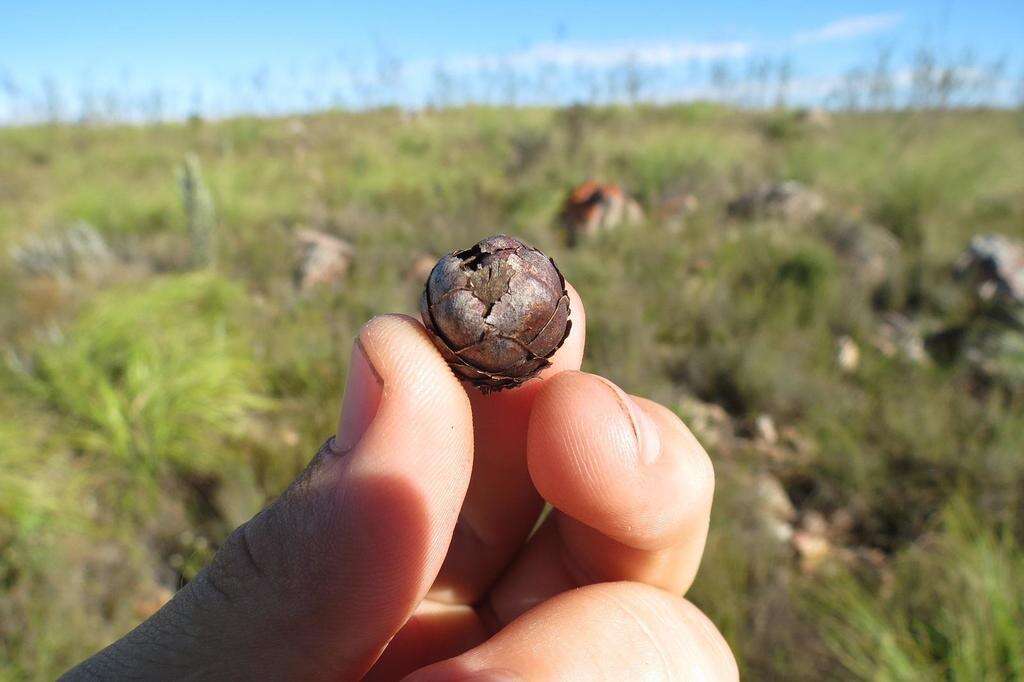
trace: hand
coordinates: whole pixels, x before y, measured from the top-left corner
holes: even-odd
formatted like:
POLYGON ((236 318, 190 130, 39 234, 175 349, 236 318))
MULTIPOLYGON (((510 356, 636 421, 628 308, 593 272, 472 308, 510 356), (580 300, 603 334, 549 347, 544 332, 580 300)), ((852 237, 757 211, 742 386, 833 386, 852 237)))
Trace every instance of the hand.
POLYGON ((206 568, 153 617, 67 674, 67 679, 373 679, 450 680, 605 679, 736 679, 736 664, 722 637, 702 613, 681 597, 695 578, 706 538, 714 483, 710 460, 675 414, 651 401, 629 396, 603 378, 578 372, 584 349, 583 306, 572 290, 572 333, 541 378, 514 390, 485 396, 458 383, 416 320, 400 316, 377 317, 363 328, 354 347, 338 435, 323 446, 306 470, 273 504, 235 531, 206 568), (555 509, 531 536, 546 499, 555 509))

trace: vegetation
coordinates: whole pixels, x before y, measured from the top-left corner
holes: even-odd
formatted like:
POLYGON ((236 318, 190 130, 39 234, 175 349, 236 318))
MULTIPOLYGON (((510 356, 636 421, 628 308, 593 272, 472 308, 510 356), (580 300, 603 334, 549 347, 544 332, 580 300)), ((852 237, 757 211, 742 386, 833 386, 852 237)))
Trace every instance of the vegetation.
POLYGON ((827 123, 789 111, 748 112, 706 103, 663 107, 461 108, 411 114, 391 109, 290 118, 100 127, 60 125, 0 128, 0 679, 47 679, 124 632, 201 567, 228 532, 281 490, 334 428, 352 334, 372 314, 415 310, 422 278, 410 273, 418 256, 443 252, 498 231, 514 232, 552 254, 588 304, 588 369, 678 409, 708 445, 719 476, 711 540, 692 598, 720 625, 750 679, 1024 679, 1020 629, 1024 619, 1024 391, 1020 334, 1006 374, 982 375, 968 353, 935 351, 922 360, 885 344, 886 321, 898 314, 928 339, 947 330, 976 329, 986 317, 967 282, 953 278, 953 264, 974 234, 993 232, 1024 239, 1024 118, 1012 111, 920 111, 836 115, 827 123), (644 205, 648 217, 569 250, 554 219, 567 190, 588 177, 618 181, 644 205), (349 240, 359 256, 341 281, 303 293, 293 283, 295 231, 316 229, 349 240), (727 202, 766 181, 796 179, 825 197, 826 209, 812 220, 728 216, 727 202), (865 277, 865 265, 838 246, 835 234, 849 225, 875 225, 894 240, 881 279, 865 277), (102 237, 110 256, 40 258, 60 234, 84 223, 102 237), (780 482, 796 513, 770 529, 759 489, 765 478, 780 482), (824 522, 828 549, 817 558, 798 541, 824 522), (683 192, 700 203, 684 217, 666 209, 683 192), (840 342, 857 348, 857 363, 836 361, 840 342))

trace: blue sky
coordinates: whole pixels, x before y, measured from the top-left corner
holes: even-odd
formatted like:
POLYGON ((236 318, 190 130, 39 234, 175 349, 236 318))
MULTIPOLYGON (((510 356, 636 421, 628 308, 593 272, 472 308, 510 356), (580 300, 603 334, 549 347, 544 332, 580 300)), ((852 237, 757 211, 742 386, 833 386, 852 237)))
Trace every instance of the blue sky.
POLYGON ((709 94, 712 64, 724 64, 731 78, 740 78, 758 60, 790 63, 790 98, 809 101, 825 97, 850 67, 865 65, 882 49, 892 49, 894 72, 909 61, 914 49, 925 44, 943 59, 961 59, 969 50, 978 64, 1007 58, 999 96, 1006 97, 1024 72, 1024 0, 865 2, 659 2, 655 0, 491 3, 481 2, 262 2, 258 1, 88 2, 0 0, 0 120, 37 116, 48 91, 67 117, 87 106, 119 108, 126 117, 149 105, 178 116, 193 108, 214 115, 249 110, 269 113, 337 104, 353 106, 397 100, 411 104, 427 102, 447 88, 452 99, 494 99, 518 89, 518 101, 581 98, 587 89, 597 98, 614 96, 612 83, 625 62, 645 75, 645 98, 683 99, 709 94))

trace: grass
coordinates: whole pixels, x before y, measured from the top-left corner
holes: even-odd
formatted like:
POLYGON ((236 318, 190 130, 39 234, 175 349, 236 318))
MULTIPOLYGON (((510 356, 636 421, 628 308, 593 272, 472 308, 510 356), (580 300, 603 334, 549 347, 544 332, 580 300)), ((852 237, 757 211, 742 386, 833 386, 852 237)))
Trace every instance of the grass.
POLYGON ((1019 578, 1024 567, 1024 557, 1015 539, 1008 533, 997 534, 986 528, 975 511, 961 500, 952 501, 935 533, 899 557, 886 584, 869 587, 848 575, 837 576, 827 585, 817 586, 806 595, 811 609, 822 615, 825 640, 848 673, 861 678, 891 680, 938 679, 1018 679, 1024 675, 1024 641, 1020 636, 1020 623, 1024 621, 1024 598, 1019 578), (935 582, 926 582, 922 576, 932 577, 935 582))
POLYGON ((587 368, 679 410, 689 394, 724 407, 739 436, 708 438, 720 480, 707 558, 691 596, 720 625, 751 679, 1021 679, 1021 638, 1024 486, 1021 333, 1001 327, 986 380, 964 353, 918 364, 877 345, 886 314, 902 313, 926 333, 954 327, 985 328, 965 284, 952 278, 952 263, 973 234, 992 231, 1024 239, 1024 126, 1018 112, 990 111, 839 114, 827 128, 786 113, 758 113, 701 105, 552 109, 471 107, 406 115, 395 110, 141 126, 0 128, 0 550, 0 679, 47 679, 131 627, 159 594, 192 577, 229 531, 282 489, 334 428, 349 344, 358 326, 377 312, 414 312, 421 283, 408 274, 417 255, 440 253, 501 230, 519 234, 551 253, 588 303, 587 368), (555 225, 559 202, 569 187, 589 176, 619 181, 646 206, 650 219, 569 250, 555 225), (102 276, 70 280, 27 274, 8 255, 27 239, 63 229, 85 219, 106 239, 117 259, 102 276), (750 502, 757 472, 780 480, 802 519, 817 513, 830 520, 833 557, 813 572, 765 528, 763 513, 750 502), (827 198, 826 214, 807 225, 727 217, 726 201, 765 180, 798 179, 827 198), (305 294, 293 289, 293 232, 304 226, 349 239, 358 254, 344 283, 305 294), (882 284, 866 281, 830 237, 849 220, 875 222, 898 240, 882 284), (681 225, 657 207, 676 192, 693 192, 701 204, 681 225), (770 448, 748 437, 759 414, 772 415, 787 443, 770 448), (202 179, 202 211, 182 206, 182 169, 202 179), (858 344, 861 363, 851 372, 836 363, 836 343, 844 335, 858 344))
POLYGON ((82 453, 98 452, 137 479, 156 478, 165 466, 202 474, 224 473, 237 464, 223 447, 223 439, 244 432, 251 413, 266 402, 254 388, 259 378, 247 345, 246 328, 228 318, 244 314, 246 303, 241 288, 211 276, 199 274, 158 279, 134 291, 116 289, 99 295, 66 332, 50 343, 36 345, 22 372, 15 373, 25 391, 38 397, 54 412, 76 426, 67 436, 82 453))

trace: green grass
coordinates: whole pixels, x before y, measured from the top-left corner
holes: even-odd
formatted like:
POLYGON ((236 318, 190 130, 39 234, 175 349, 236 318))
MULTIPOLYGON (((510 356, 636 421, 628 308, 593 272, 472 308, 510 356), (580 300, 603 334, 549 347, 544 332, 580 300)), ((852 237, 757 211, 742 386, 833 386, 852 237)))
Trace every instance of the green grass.
POLYGON ((812 611, 821 614, 825 641, 849 673, 860 678, 887 680, 948 679, 962 680, 1018 679, 1024 676, 1024 642, 1019 633, 1024 617, 1024 589, 1020 580, 1024 565, 1024 554, 1010 533, 993 533, 981 521, 976 511, 962 501, 954 501, 933 533, 912 550, 903 553, 880 583, 868 586, 848 575, 837 576, 810 589, 806 597, 812 611))
POLYGON ((224 448, 224 439, 244 433, 250 414, 268 401, 258 394, 258 371, 251 355, 246 327, 235 319, 244 315, 247 304, 242 288, 209 275, 201 274, 160 278, 133 290, 117 289, 99 295, 58 340, 36 345, 24 371, 15 374, 27 390, 77 427, 66 436, 84 453, 101 453, 136 478, 155 477, 165 466, 202 474, 224 473, 237 464, 232 453, 224 448))
POLYGON ((722 439, 711 447, 720 481, 705 565, 690 596, 720 624, 750 679, 1021 679, 1024 477, 1024 392, 1021 333, 1003 330, 994 364, 1003 381, 984 383, 964 356, 919 365, 875 348, 884 313, 901 312, 927 332, 960 325, 982 330, 964 284, 952 280, 952 263, 974 233, 993 231, 1024 239, 1024 131, 1017 113, 995 111, 838 115, 830 128, 814 127, 787 113, 759 114, 703 104, 689 106, 552 110, 479 107, 404 115, 396 111, 318 114, 300 119, 104 127, 52 126, 0 129, 0 531, 0 679, 47 679, 125 631, 145 613, 139 601, 190 578, 231 529, 284 487, 334 428, 351 338, 367 317, 387 311, 414 312, 421 284, 406 274, 418 254, 444 252, 498 231, 515 232, 553 254, 589 309, 586 368, 676 408, 686 393, 725 406, 742 433, 763 413, 806 447, 767 454, 747 439, 722 439), (754 472, 776 475, 800 511, 853 519, 835 546, 881 558, 880 562, 834 560, 812 574, 803 571, 789 546, 771 538, 751 499, 754 472), (105 277, 68 283, 26 276, 7 255, 23 239, 86 219, 106 238, 121 264, 105 277), (569 251, 555 223, 564 191, 587 176, 619 181, 646 205, 650 219, 569 251), (729 219, 724 204, 745 188, 780 179, 799 179, 827 198, 827 215, 807 226, 729 219), (293 232, 301 226, 324 230, 351 241, 358 254, 344 283, 305 295, 293 290, 293 232), (873 221, 896 236, 900 246, 881 291, 872 289, 831 245, 832 231, 847 220, 873 221), (213 204, 215 251, 197 260, 178 186, 183 162, 193 154, 213 204), (657 204, 676 192, 693 192, 701 205, 679 228, 657 204), (860 347, 860 367, 844 373, 834 359, 840 336, 850 336, 860 347))

